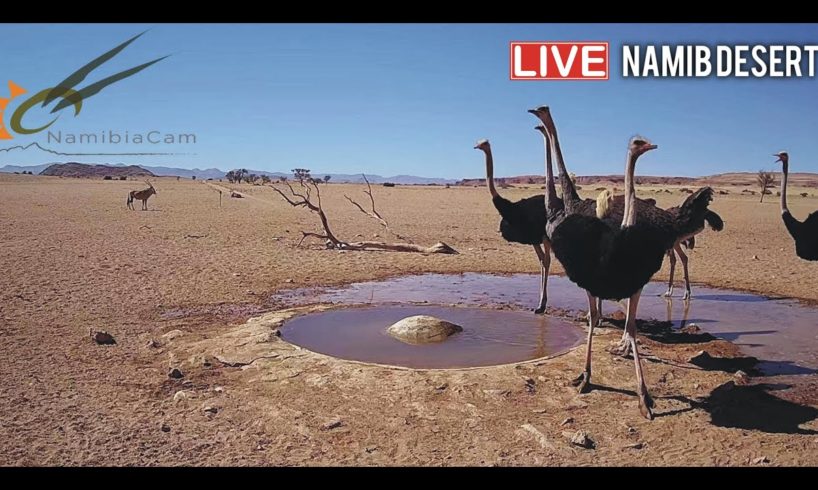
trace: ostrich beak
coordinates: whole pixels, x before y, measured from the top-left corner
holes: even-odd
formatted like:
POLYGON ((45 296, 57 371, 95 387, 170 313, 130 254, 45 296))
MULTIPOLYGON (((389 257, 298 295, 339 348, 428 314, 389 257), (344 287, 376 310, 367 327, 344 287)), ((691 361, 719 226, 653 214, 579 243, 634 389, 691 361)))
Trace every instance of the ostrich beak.
POLYGON ((775 163, 781 162, 781 156, 778 154, 774 154, 772 155, 778 158, 776 160, 775 163))
POLYGON ((646 151, 648 151, 653 150, 658 148, 658 145, 652 144, 648 145, 646 145, 645 150, 646 151))
POLYGON ((526 112, 528 112, 534 115, 538 115, 538 113, 537 109, 530 109, 526 112))

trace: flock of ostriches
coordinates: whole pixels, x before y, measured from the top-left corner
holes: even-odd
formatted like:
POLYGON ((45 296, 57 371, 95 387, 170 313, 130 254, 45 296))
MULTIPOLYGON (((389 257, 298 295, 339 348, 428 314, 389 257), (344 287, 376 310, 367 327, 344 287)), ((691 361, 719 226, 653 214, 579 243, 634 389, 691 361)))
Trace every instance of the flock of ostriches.
MULTIPOLYGON (((628 300, 624 334, 616 352, 624 357, 632 354, 635 364, 640 413, 648 419, 652 418, 653 402, 646 387, 636 341, 636 312, 642 289, 661 267, 665 255, 670 256, 671 268, 667 296, 672 295, 675 254, 682 260, 686 285, 685 300, 690 298, 690 288, 687 257, 680 246, 693 247, 695 235, 703 231, 706 223, 717 232, 723 228, 723 220, 708 207, 714 195, 710 187, 702 187, 687 197, 680 206, 664 210, 657 207, 655 201, 636 198, 634 176, 637 158, 658 146, 639 136, 631 138, 628 145, 625 172, 625 195, 615 197, 606 189, 596 200, 580 198, 565 166, 555 124, 547 105, 528 111, 542 122, 536 128, 544 138, 546 182, 544 194, 513 202, 501 197, 495 188, 491 147, 487 140, 480 140, 475 147, 485 153, 487 184, 494 205, 501 215, 500 231, 505 240, 534 246, 541 265, 540 301, 535 313, 544 313, 547 301, 547 284, 551 251, 562 265, 569 279, 586 291, 589 303, 589 326, 584 370, 574 383, 582 394, 591 389, 591 351, 594 329, 601 320, 601 300, 628 300), (552 165, 552 153, 556 157, 562 196, 557 195, 552 165)), ((784 224, 795 241, 797 255, 805 260, 818 261, 818 212, 814 212, 803 222, 796 221, 787 208, 788 153, 782 152, 775 155, 782 166, 781 210, 784 224)))

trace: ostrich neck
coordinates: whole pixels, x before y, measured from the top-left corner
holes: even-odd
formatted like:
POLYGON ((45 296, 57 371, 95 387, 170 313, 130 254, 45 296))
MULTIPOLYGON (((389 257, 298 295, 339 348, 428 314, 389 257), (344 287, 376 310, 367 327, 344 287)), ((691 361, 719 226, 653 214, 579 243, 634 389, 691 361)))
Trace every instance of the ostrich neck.
POLYGON ((499 197, 499 193, 496 190, 494 181, 493 164, 493 158, 492 153, 490 148, 485 149, 486 176, 487 185, 492 198, 499 197))
POLYGON ((788 172, 788 162, 783 160, 782 165, 782 171, 783 173, 782 178, 781 201, 780 199, 781 211, 783 213, 787 213, 789 212, 787 204, 787 194, 788 172))
POLYGON ((555 201, 557 196, 553 172, 552 155, 550 142, 545 133, 543 136, 546 159, 546 177, 545 200, 546 206, 549 208, 556 204, 555 201))
POLYGON ((632 226, 636 220, 635 198, 636 200, 635 192, 634 177, 636 161, 638 156, 629 150, 627 156, 625 178, 625 196, 623 220, 621 226, 623 227, 632 226))
POLYGON ((573 203, 579 200, 576 190, 565 166, 557 133, 555 126, 549 132, 553 143, 560 175, 559 175, 562 188, 563 198, 569 213, 573 203))

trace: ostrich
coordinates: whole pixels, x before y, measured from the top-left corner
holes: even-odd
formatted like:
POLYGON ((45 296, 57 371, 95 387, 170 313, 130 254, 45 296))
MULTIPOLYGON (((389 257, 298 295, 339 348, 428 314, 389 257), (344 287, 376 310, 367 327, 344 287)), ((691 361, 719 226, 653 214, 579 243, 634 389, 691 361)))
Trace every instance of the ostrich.
POLYGON ((794 239, 796 246, 796 252, 797 256, 803 259, 811 261, 818 261, 818 211, 814 211, 807 217, 805 221, 801 222, 794 218, 788 208, 786 199, 788 176, 788 154, 785 150, 773 155, 779 158, 775 162, 781 162, 782 166, 782 186, 780 200, 782 218, 789 233, 794 239))
MULTIPOLYGON (((557 157, 563 189, 564 211, 558 214, 548 210, 547 229, 554 254, 562 264, 570 280, 587 291, 589 300, 590 314, 585 370, 575 381, 581 393, 590 390, 592 336, 598 315, 594 298, 617 300, 628 298, 625 331, 625 337, 633 353, 637 380, 640 412, 648 419, 652 418, 652 402, 645 383, 636 343, 636 312, 642 288, 660 268, 666 251, 674 245, 678 237, 691 231, 691 222, 702 217, 713 192, 708 188, 700 189, 689 202, 684 203, 679 213, 681 220, 673 221, 665 220, 654 222, 643 217, 637 222, 637 201, 635 197, 634 175, 636 162, 641 155, 658 147, 645 138, 635 137, 630 140, 626 159, 624 210, 621 224, 617 225, 609 218, 602 219, 584 210, 586 202, 579 199, 565 169, 554 125, 547 107, 541 107, 531 112, 541 118, 548 132, 557 157)), ((545 201, 548 209, 553 201, 545 201)))
MULTIPOLYGON (((704 230, 705 221, 715 230, 721 230, 724 224, 718 214, 706 209, 714 191, 708 187, 704 187, 689 196, 682 205, 666 210, 657 207, 654 199, 634 199, 636 213, 640 218, 663 228, 673 228, 678 224, 679 235, 667 252, 671 262, 670 284, 665 297, 671 296, 676 257, 672 254, 677 253, 682 262, 685 276, 686 291, 684 300, 690 298, 690 288, 688 268, 688 258, 680 244, 692 249, 695 243, 694 236, 704 230), (704 216, 697 221, 690 221, 691 215, 682 211, 695 203, 704 204, 705 210, 704 216)), ((625 196, 614 196, 608 191, 601 193, 597 200, 589 199, 580 199, 564 165, 556 127, 547 107, 527 111, 538 117, 543 123, 548 125, 557 158, 564 198, 572 202, 576 213, 591 217, 596 216, 615 226, 623 221, 625 209, 625 196)), ((616 353, 625 356, 629 354, 629 344, 623 334, 623 341, 616 353)), ((596 320, 597 326, 601 318, 601 300, 597 300, 596 320)), ((548 238, 557 221, 552 221, 546 224, 548 238)), ((561 208, 565 204, 561 201, 556 200, 551 203, 561 208)))
MULTIPOLYGON (((493 158, 491 146, 488 140, 484 139, 477 142, 474 148, 483 151, 485 155, 486 175, 487 186, 495 207, 502 217, 500 224, 500 231, 502 236, 506 241, 511 242, 532 245, 537 255, 541 268, 540 297, 538 305, 534 312, 538 314, 544 313, 547 303, 547 283, 550 266, 550 244, 544 236, 546 219, 545 212, 544 198, 542 194, 526 198, 514 203, 504 198, 496 191, 493 174, 493 158)), ((552 180, 551 188, 555 187, 552 180)), ((547 151, 550 145, 546 144, 547 151)))
MULTIPOLYGON (((722 231, 724 226, 723 220, 718 214, 708 209, 703 216, 700 224, 695 231, 686 236, 680 237, 674 245, 672 250, 668 250, 667 254, 670 261, 670 267, 668 289, 664 294, 665 297, 671 297, 674 289, 674 274, 676 262, 676 256, 681 260, 684 274, 685 284, 685 292, 682 300, 689 300, 691 296, 691 290, 688 267, 688 256, 682 249, 682 244, 687 250, 692 250, 695 246, 695 236, 703 231, 705 227, 705 222, 714 231, 722 231)), ((684 204, 670 208, 665 211, 672 214, 674 219, 680 219, 679 213, 684 204)), ((691 195, 687 197, 689 199, 694 195, 691 195)))
MULTIPOLYGON (((670 262, 668 289, 662 296, 671 298, 674 287, 674 278, 677 255, 682 263, 686 290, 682 300, 689 300, 691 296, 687 254, 682 250, 682 246, 689 250, 695 248, 695 236, 703 231, 706 223, 714 231, 723 231, 724 223, 720 216, 708 208, 699 222, 689 224, 695 229, 686 234, 679 237, 673 247, 666 252, 670 262)), ((678 221, 684 218, 680 214, 685 204, 664 210, 657 208, 655 199, 650 198, 641 201, 652 207, 637 206, 637 213, 649 220, 656 222, 666 220, 678 221)), ((598 202, 608 195, 609 204, 597 204, 597 216, 603 218, 609 213, 618 211, 617 203, 610 199, 610 194, 603 192, 598 199, 598 202)), ((687 197, 686 202, 695 199, 695 193, 687 197)), ((618 215, 614 215, 614 219, 619 219, 618 215)))

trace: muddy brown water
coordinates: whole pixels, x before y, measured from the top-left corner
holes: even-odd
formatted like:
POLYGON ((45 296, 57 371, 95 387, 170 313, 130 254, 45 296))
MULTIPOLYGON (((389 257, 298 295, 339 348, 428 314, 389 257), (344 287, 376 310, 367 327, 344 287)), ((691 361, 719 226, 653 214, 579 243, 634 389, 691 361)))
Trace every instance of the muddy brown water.
MULTIPOLYGON (((403 317, 415 314, 430 314, 438 305, 457 306, 464 310, 465 319, 442 318, 482 330, 484 324, 489 334, 477 333, 474 342, 485 336, 485 348, 474 348, 469 366, 506 363, 521 352, 533 359, 536 340, 544 335, 543 352, 554 352, 581 341, 576 335, 579 323, 553 317, 538 317, 529 311, 538 301, 539 275, 529 274, 500 275, 466 273, 458 275, 428 274, 404 276, 386 280, 356 283, 336 288, 291 290, 278 293, 275 298, 290 304, 329 303, 340 305, 378 305, 380 309, 364 308, 354 312, 330 312, 310 315, 288 322, 285 328, 290 341, 310 349, 316 342, 329 353, 332 344, 344 342, 349 346, 359 334, 360 343, 354 348, 361 351, 377 350, 377 345, 368 343, 377 339, 368 329, 383 328, 403 317), (334 326, 310 326, 311 318, 334 326), (559 337, 557 330, 572 331, 568 337, 559 337), (504 350, 514 351, 514 355, 495 352, 504 350), (563 323, 570 324, 572 328, 560 329, 563 323), (296 334, 297 328, 306 327, 302 333, 296 334), (484 362, 482 356, 493 358, 484 362), (527 345, 523 349, 517 342, 527 345)), ((680 300, 685 288, 677 286, 674 300, 661 297, 667 287, 663 283, 651 282, 644 288, 639 307, 638 318, 672 321, 676 329, 693 322, 706 332, 737 344, 746 355, 760 358, 760 371, 768 375, 800 376, 818 373, 818 308, 790 299, 769 297, 738 291, 693 285, 693 300, 686 302, 680 300)), ((579 312, 587 309, 586 294, 564 277, 550 277, 549 282, 549 307, 579 312)), ((602 314, 608 315, 622 307, 619 303, 605 301, 602 314)), ((401 364, 387 355, 387 360, 375 361, 390 364, 401 364)))
POLYGON ((281 329, 282 338, 313 351, 346 359, 416 368, 458 368, 497 365, 545 357, 563 352, 580 343, 585 333, 576 323, 557 317, 534 315, 527 312, 495 310, 471 307, 465 308, 415 305, 386 305, 357 308, 348 308, 301 316, 286 323, 281 329), (412 315, 431 315, 462 326, 463 330, 438 343, 419 345, 411 345, 399 341, 386 334, 387 327, 401 319, 412 315))

